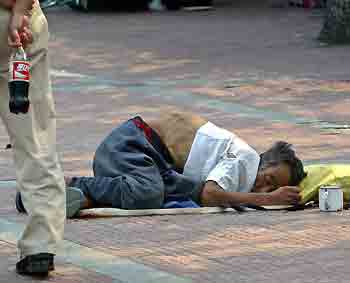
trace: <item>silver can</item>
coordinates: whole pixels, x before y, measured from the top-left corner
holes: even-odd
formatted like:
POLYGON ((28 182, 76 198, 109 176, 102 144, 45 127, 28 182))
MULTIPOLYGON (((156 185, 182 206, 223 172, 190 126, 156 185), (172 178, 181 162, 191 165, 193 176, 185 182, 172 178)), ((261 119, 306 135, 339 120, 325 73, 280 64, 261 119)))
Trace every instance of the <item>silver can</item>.
POLYGON ((337 211, 343 210, 343 192, 340 186, 334 185, 330 186, 322 186, 319 190, 319 205, 320 211, 332 212, 337 211))

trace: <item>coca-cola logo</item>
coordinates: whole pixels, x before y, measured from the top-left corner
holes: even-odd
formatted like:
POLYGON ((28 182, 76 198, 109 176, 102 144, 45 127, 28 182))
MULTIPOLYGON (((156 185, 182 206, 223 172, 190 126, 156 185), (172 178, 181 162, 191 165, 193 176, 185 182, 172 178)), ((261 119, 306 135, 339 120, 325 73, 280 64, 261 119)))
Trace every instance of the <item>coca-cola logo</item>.
POLYGON ((29 72, 29 65, 25 63, 19 63, 17 66, 17 67, 16 71, 19 72, 29 72))
POLYGON ((12 80, 29 81, 30 77, 30 64, 27 62, 23 61, 19 62, 20 61, 16 61, 12 63, 14 64, 13 65, 12 80))

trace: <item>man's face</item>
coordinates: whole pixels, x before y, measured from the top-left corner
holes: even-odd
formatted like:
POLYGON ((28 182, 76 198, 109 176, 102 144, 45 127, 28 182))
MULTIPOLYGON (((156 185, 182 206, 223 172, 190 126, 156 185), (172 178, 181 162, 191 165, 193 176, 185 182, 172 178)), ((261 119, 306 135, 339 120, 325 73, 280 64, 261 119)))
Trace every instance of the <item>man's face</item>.
POLYGON ((273 166, 268 167, 258 172, 254 188, 253 189, 254 192, 264 193, 273 191, 281 187, 290 185, 289 184, 290 176, 290 170, 289 165, 285 164, 286 163, 281 163, 281 164, 273 166))

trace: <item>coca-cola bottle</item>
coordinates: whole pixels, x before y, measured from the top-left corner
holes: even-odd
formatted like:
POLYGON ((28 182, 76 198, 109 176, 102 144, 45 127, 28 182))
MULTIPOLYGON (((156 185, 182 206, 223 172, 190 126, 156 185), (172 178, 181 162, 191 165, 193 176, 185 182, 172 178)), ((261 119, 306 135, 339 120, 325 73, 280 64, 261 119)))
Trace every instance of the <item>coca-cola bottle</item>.
POLYGON ((22 46, 14 50, 10 58, 9 65, 9 82, 8 82, 10 98, 9 102, 9 106, 10 112, 17 114, 22 113, 27 113, 29 108, 30 102, 28 97, 29 95, 30 68, 30 64, 27 58, 25 51, 22 46))

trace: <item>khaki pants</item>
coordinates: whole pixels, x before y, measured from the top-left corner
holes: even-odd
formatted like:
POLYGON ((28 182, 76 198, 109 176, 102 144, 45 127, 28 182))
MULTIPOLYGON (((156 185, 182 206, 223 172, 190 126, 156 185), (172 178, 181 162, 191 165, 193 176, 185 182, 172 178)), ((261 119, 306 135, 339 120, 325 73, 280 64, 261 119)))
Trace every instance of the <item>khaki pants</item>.
POLYGON ((14 152, 14 157, 18 189, 22 195, 23 202, 29 214, 29 220, 18 244, 21 257, 42 252, 55 253, 57 242, 63 238, 65 215, 65 186, 62 172, 56 151, 56 122, 54 106, 51 90, 47 50, 48 46, 48 32, 47 21, 38 4, 35 5, 31 20, 31 27, 34 37, 34 43, 26 50, 32 64, 31 73, 31 80, 29 96, 31 103, 29 113, 16 115, 9 112, 9 105, 7 78, 8 61, 10 53, 7 43, 7 28, 9 17, 8 12, 0 8, 0 115, 7 129, 14 152))

